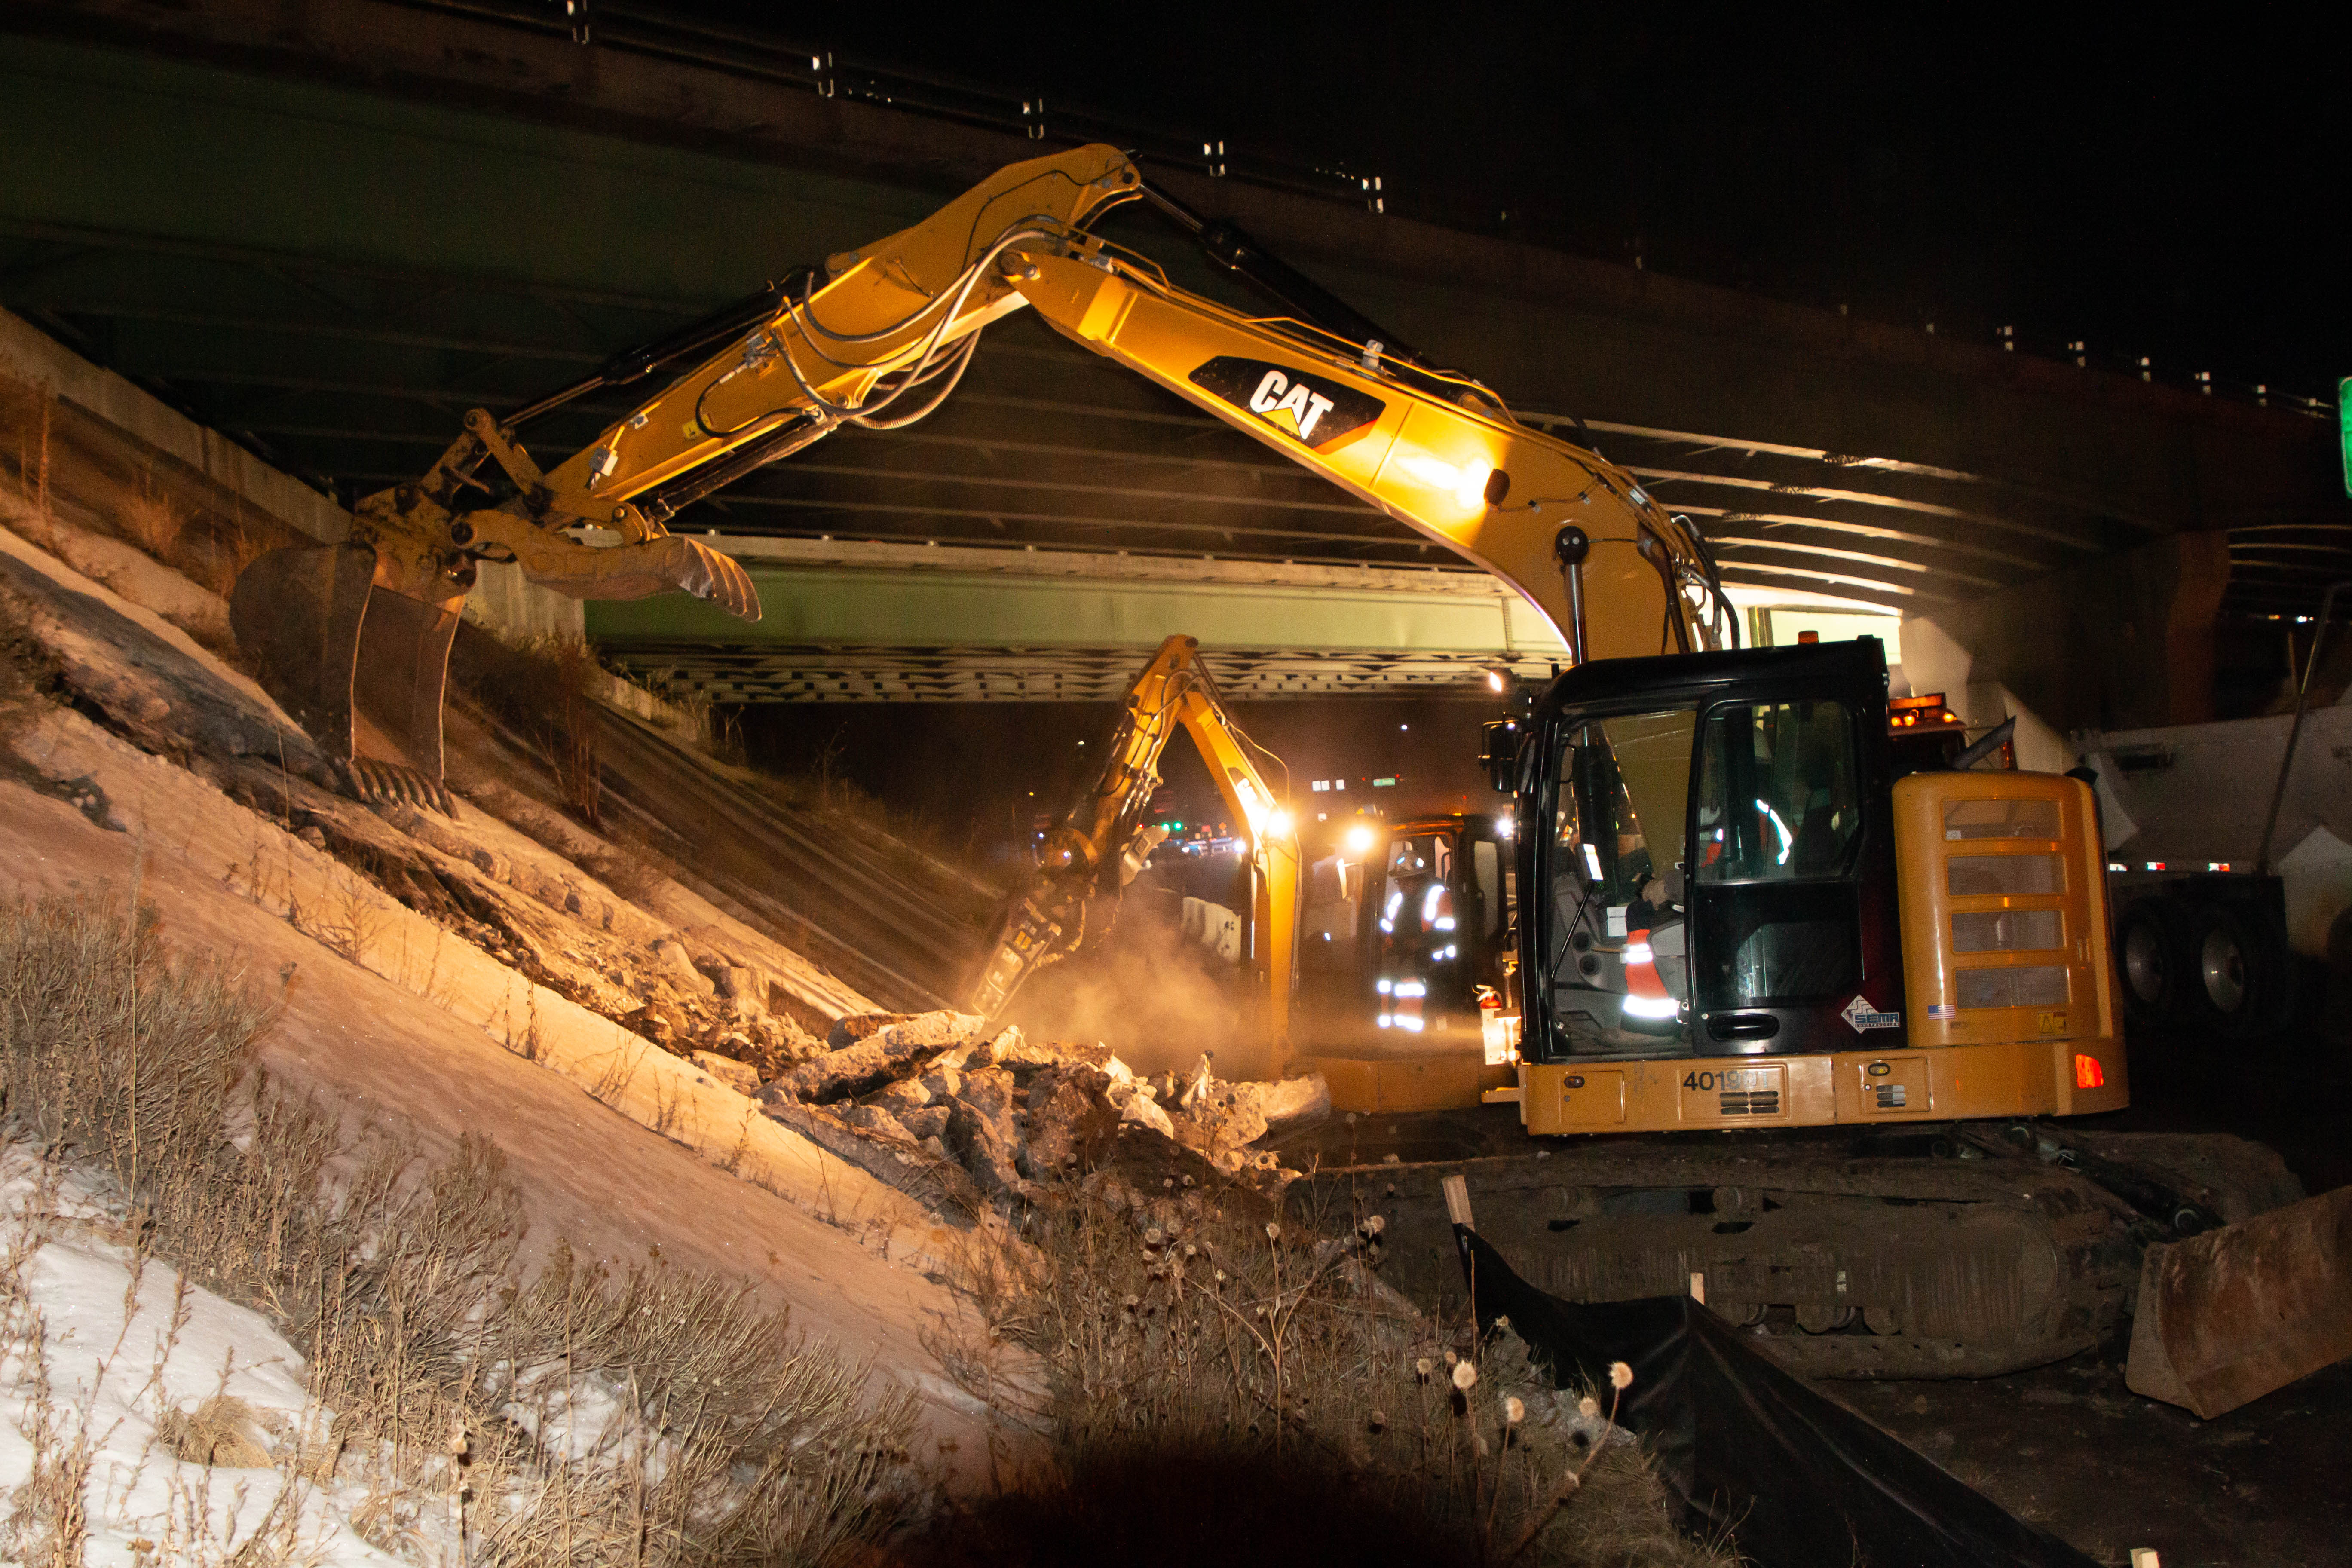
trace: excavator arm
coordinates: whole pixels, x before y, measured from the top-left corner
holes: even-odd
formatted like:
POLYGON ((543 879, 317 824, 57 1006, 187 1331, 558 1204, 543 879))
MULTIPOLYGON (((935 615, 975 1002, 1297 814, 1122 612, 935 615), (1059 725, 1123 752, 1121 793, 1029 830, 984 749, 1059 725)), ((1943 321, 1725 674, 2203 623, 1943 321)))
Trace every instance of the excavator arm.
POLYGON ((1004 169, 919 224, 793 276, 502 421, 480 409, 424 477, 362 500, 349 544, 264 556, 238 585, 233 623, 272 687, 340 756, 392 765, 354 769, 355 782, 401 774, 438 792, 442 681, 458 613, 482 561, 514 562, 530 580, 579 598, 631 598, 678 587, 756 619, 757 593, 735 563, 665 526, 685 505, 848 424, 888 430, 918 421, 951 394, 984 327, 1025 306, 1071 339, 1137 372, 1502 578, 1546 615, 1579 659, 1723 646, 1735 625, 1703 542, 1685 520, 1669 515, 1622 468, 1513 417, 1500 399, 1467 377, 1423 366, 1368 335, 1377 330, 1246 242, 1151 188, 1118 150, 1094 144, 1004 169), (1147 198, 1194 233, 1214 258, 1276 295, 1289 313, 1251 316, 1172 285, 1157 267, 1095 238, 1088 226, 1118 204, 1147 198), (518 439, 520 425, 583 394, 623 385, 720 346, 555 467, 542 469, 518 439))
POLYGON ((1190 734, 1232 815, 1246 834, 1254 875, 1255 958, 1267 980, 1269 1037, 1286 1038, 1297 910, 1300 850, 1293 816, 1262 775, 1199 656, 1197 639, 1176 635, 1166 640, 1131 686, 1099 773, 1045 841, 1039 879, 1002 916, 966 999, 967 1010, 993 1018, 1030 974, 1076 952, 1108 925, 1097 911, 1116 902, 1166 835, 1144 818, 1160 783, 1158 760, 1179 728, 1190 734))

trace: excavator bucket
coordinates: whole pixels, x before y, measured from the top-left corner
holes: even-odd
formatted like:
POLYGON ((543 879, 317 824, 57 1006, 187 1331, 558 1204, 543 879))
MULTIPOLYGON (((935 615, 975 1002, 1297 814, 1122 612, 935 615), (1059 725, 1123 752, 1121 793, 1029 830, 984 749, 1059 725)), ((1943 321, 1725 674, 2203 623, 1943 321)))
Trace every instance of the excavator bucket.
POLYGON ((2342 1188, 2178 1243, 2149 1247, 2145 1257, 2126 1373, 2126 1384, 2134 1392, 2185 1407, 2201 1418, 2210 1419, 2352 1354, 2352 1188, 2342 1188))
POLYGON ((231 626, 240 648, 254 661, 260 682, 322 747, 355 794, 364 799, 451 807, 444 787, 441 713, 446 673, 463 595, 442 604, 425 603, 376 585, 376 554, 362 544, 276 549, 257 559, 237 579, 231 599, 231 626))

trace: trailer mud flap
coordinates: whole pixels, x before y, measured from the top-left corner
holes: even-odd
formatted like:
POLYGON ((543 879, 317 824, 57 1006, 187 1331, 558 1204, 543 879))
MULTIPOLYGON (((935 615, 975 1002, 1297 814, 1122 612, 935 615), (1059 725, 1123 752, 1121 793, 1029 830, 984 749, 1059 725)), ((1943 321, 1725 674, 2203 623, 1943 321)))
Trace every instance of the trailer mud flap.
POLYGON ((1482 1330, 1505 1318, 1561 1386, 1606 1382, 1609 1363, 1625 1361, 1635 1374, 1618 1419, 1645 1441, 1662 1479, 1679 1502, 1683 1529, 1702 1537, 1730 1534, 1743 1560, 1765 1568, 2094 1568, 2093 1559, 2013 1516, 1902 1443, 1774 1363, 1701 1304, 1682 1296, 1591 1305, 1570 1303, 1531 1286, 1467 1226, 1456 1224, 1454 1233, 1482 1330))
POLYGON ((2352 1188, 2340 1188, 2180 1242, 2149 1247, 2145 1255, 2126 1380, 2134 1392, 2187 1408, 2201 1418, 2211 1419, 2352 1354, 2352 1188))

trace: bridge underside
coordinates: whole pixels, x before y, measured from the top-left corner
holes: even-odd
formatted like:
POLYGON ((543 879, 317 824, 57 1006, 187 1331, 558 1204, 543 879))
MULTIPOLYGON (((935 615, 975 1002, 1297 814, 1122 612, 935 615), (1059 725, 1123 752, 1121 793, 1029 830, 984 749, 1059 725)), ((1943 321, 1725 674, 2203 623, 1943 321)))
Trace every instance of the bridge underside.
MULTIPOLYGON (((488 18, 350 0, 291 31, 262 0, 198 0, 170 12, 109 0, 24 0, 0 15, 0 304, 343 500, 418 475, 475 406, 509 411, 784 270, 906 226, 987 169, 1038 152, 1038 142, 690 61, 595 48, 488 18)), ((1473 367, 1529 421, 1597 446, 1709 534, 1736 597, 1933 615, 2190 532, 2228 534, 2225 615, 2308 614, 2323 582, 2352 573, 2326 428, 2315 420, 1690 285, 1290 191, 1155 167, 1186 200, 1244 224, 1326 284, 1445 361, 1473 367)), ((1142 382, 1018 318, 991 331, 961 389, 936 418, 904 433, 845 432, 738 483, 680 521, 740 540, 995 553, 1019 567, 957 587, 911 561, 761 558, 772 618, 751 631, 677 603, 593 608, 587 628, 632 666, 728 700, 1094 692, 1170 631, 1227 648, 1226 678, 1248 694, 1472 685, 1486 668, 1543 668, 1554 646, 1487 595, 1486 630, 1452 624, 1471 611, 1434 587, 1447 552, 1142 382), (1126 557, 1243 572, 1192 592, 1137 581, 1032 594, 992 618, 977 606, 1047 556, 1097 559, 1126 557), (1429 617, 1318 593, 1265 599, 1288 569, 1422 572, 1429 617), (1082 625, 1089 595, 1124 622, 1082 625)), ((632 405, 627 391, 566 407, 524 433, 543 460, 570 453, 632 405)), ((1190 287, 1223 290, 1175 235, 1123 214, 1113 226, 1190 287)))
MULTIPOLYGON (((775 702, 1042 701, 1090 703, 1123 698, 1150 652, 1129 646, 1076 647, 854 645, 789 645, 752 649, 721 643, 630 644, 606 650, 632 675, 662 690, 725 704, 775 702)), ((1251 647, 1218 643, 1206 661, 1223 694, 1242 700, 1352 696, 1461 696, 1485 692, 1491 658, 1367 649, 1251 647)))

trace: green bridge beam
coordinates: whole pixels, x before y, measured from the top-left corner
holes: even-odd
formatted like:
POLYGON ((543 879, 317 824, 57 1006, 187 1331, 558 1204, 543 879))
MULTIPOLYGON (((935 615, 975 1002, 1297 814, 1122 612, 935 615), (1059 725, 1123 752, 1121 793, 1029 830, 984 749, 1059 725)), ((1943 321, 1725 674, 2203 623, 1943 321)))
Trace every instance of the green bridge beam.
POLYGON ((1562 642, 1538 612, 1482 573, 1301 565, 735 538, 711 542, 743 560, 762 596, 763 619, 747 624, 683 595, 583 605, 584 631, 609 655, 665 682, 721 700, 1113 696, 1166 636, 1199 637, 1229 689, 1257 696, 1480 685, 1490 668, 1538 676, 1565 656, 1562 642))

